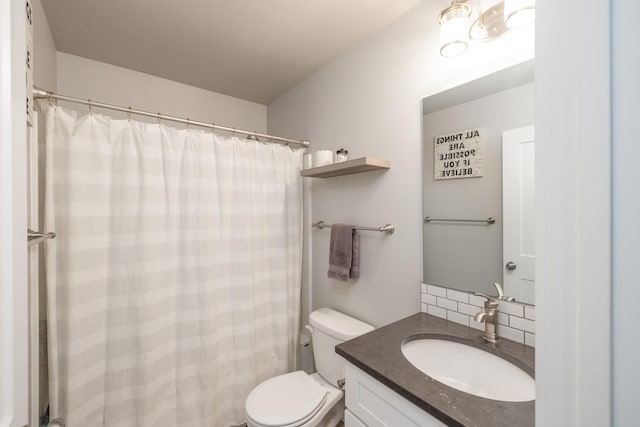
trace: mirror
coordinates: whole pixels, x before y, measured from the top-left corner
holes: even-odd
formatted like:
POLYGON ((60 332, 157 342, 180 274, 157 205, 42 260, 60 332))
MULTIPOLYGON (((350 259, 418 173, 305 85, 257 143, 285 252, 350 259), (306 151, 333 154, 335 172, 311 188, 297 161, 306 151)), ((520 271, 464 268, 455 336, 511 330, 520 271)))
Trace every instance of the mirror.
MULTIPOLYGON (((506 130, 506 139, 527 127, 532 136, 534 119, 534 95, 533 60, 503 70, 423 99, 423 196, 423 282, 469 292, 478 292, 497 295, 493 283, 517 283, 505 286, 505 295, 515 297, 518 302, 533 304, 533 278, 510 280, 534 264, 530 256, 527 262, 528 267, 518 259, 503 258, 503 236, 508 243, 521 236, 514 236, 512 230, 521 230, 525 239, 526 257, 531 255, 534 214, 531 203, 523 206, 518 196, 507 195, 503 201, 503 134, 506 130), (503 214, 503 204, 509 213, 511 199, 525 212, 526 222, 504 228, 506 218, 503 214)), ((533 170, 530 164, 523 170, 528 173, 524 179, 533 185, 533 170)), ((533 144, 528 144, 526 151, 531 155, 533 144)), ((523 187, 518 181, 511 189, 523 187)), ((511 163, 512 154, 504 157, 511 163)), ((513 183, 514 178, 507 178, 507 183, 513 183)), ((527 192, 533 197, 533 187, 527 192)), ((515 159, 522 153, 516 152, 515 159)))

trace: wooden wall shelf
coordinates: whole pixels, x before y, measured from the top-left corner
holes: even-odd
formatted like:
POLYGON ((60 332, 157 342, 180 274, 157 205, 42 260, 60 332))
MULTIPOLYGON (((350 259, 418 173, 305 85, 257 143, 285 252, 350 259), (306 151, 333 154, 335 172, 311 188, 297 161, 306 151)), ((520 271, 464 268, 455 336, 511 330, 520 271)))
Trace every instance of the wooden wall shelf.
POLYGON ((390 169, 390 161, 366 156, 364 157, 323 166, 303 170, 300 172, 300 176, 307 177, 325 178, 377 170, 385 170, 390 169))

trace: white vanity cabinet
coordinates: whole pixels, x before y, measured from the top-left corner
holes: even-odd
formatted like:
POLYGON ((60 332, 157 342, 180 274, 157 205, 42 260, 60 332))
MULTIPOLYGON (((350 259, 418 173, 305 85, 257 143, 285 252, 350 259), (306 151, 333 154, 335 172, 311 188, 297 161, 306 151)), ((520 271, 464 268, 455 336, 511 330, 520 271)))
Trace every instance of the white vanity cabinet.
POLYGON ((347 361, 346 366, 346 394, 345 427, 446 427, 446 425, 360 369, 347 361))

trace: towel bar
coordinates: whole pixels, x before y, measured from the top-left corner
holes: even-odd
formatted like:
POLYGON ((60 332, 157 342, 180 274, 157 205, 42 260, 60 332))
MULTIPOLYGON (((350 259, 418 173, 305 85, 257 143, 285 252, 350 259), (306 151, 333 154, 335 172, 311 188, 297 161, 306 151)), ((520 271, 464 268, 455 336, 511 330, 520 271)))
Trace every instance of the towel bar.
POLYGON ((494 217, 490 217, 486 219, 477 220, 473 219, 444 219, 432 218, 428 216, 424 218, 424 222, 427 223, 434 221, 443 222, 464 222, 481 223, 485 223, 489 225, 495 223, 495 219, 494 217))
MULTIPOLYGON (((385 234, 390 235, 394 233, 395 229, 394 225, 390 224, 385 224, 384 226, 378 227, 369 227, 353 226, 356 230, 384 232, 385 234)), ((312 223, 312 227, 320 229, 331 228, 333 224, 327 224, 323 221, 319 221, 315 223, 312 223)))

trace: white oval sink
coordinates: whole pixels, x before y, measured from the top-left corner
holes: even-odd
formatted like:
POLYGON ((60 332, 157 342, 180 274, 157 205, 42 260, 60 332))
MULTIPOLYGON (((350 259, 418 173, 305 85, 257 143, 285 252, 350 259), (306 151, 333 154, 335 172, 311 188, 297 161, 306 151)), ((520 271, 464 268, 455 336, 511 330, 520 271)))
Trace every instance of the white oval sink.
POLYGON ((461 343, 445 340, 428 338, 409 341, 402 345, 402 353, 411 364, 424 373, 438 381, 461 391, 485 398, 503 401, 518 402, 535 400, 535 380, 523 370, 503 359, 488 352, 461 343))

